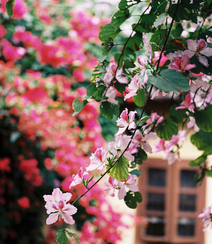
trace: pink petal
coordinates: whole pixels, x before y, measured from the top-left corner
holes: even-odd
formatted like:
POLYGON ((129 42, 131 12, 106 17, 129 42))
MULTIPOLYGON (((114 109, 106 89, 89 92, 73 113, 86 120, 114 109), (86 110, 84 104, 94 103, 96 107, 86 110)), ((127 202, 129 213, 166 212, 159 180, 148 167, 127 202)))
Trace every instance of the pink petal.
POLYGON ((59 188, 55 188, 52 193, 53 199, 56 201, 60 201, 62 198, 62 192, 59 188))
POLYGON ((119 200, 125 199, 124 198, 126 195, 127 194, 124 186, 119 190, 118 195, 119 200))
POLYGON ((198 48, 198 44, 195 40, 189 39, 187 41, 187 46, 189 50, 196 52, 197 48, 198 48))
POLYGON ((59 213, 57 212, 58 213, 53 213, 49 215, 49 216, 46 220, 46 224, 49 225, 53 224, 54 223, 58 220, 59 213))
POLYGON ((202 50, 201 49, 200 53, 208 57, 212 56, 212 48, 206 48, 202 50))
POLYGON ((189 70, 195 68, 197 66, 194 64, 187 64, 184 68, 184 70, 189 70))
POLYGON ((64 221, 68 224, 73 225, 75 222, 73 218, 69 215, 66 213, 62 213, 61 216, 64 221))
POLYGON ((206 67, 208 67, 209 66, 207 58, 205 56, 199 55, 198 58, 199 62, 206 67))
POLYGON ((74 206, 70 204, 66 204, 66 205, 62 210, 62 211, 67 213, 68 215, 72 215, 76 213, 77 212, 77 208, 74 206))
POLYGON ((190 50, 185 50, 184 53, 185 54, 190 58, 194 56, 195 54, 195 52, 190 50))

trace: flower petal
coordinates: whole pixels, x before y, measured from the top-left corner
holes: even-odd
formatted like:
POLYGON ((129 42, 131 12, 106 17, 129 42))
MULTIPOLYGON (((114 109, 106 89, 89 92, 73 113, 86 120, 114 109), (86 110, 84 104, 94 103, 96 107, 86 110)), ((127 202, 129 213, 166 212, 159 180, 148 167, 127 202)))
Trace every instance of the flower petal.
POLYGON ((206 67, 208 67, 209 66, 207 58, 205 56, 199 55, 198 58, 199 62, 206 67))
POLYGON ((49 215, 49 216, 46 220, 46 224, 49 225, 53 224, 54 223, 58 220, 59 213, 57 212, 58 213, 53 213, 49 215))
POLYGON ((66 213, 62 213, 61 216, 64 221, 68 224, 73 225, 75 222, 72 216, 71 216, 66 213))
POLYGON ((189 50, 196 52, 198 47, 198 43, 194 40, 192 39, 188 39, 187 42, 187 46, 189 50))
POLYGON ((208 57, 212 56, 212 48, 206 48, 202 50, 201 49, 200 53, 208 57))

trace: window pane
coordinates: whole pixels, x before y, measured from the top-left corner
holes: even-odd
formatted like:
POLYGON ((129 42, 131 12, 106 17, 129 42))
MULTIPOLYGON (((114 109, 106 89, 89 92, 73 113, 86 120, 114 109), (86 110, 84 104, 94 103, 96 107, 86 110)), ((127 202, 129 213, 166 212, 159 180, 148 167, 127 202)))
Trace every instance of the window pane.
POLYGON ((149 168, 148 171, 148 184, 149 186, 164 187, 166 186, 166 171, 163 169, 153 168, 149 168))
POLYGON ((193 219, 185 218, 181 218, 179 219, 178 220, 178 235, 181 236, 194 236, 195 234, 195 220, 193 219))
POLYGON ((196 173, 196 171, 194 170, 181 170, 180 175, 181 187, 195 188, 196 186, 196 182, 194 180, 194 176, 196 173))
POLYGON ((195 212, 196 210, 196 195, 192 195, 180 194, 179 198, 180 196, 180 200, 179 209, 180 211, 184 211, 195 212))
POLYGON ((147 196, 147 204, 146 209, 149 210, 160 211, 164 211, 165 207, 165 196, 164 194, 156 193, 148 193, 147 196))
POLYGON ((148 226, 146 230, 146 234, 148 235, 155 236, 164 236, 164 218, 162 217, 149 217, 148 220, 149 221, 148 226))

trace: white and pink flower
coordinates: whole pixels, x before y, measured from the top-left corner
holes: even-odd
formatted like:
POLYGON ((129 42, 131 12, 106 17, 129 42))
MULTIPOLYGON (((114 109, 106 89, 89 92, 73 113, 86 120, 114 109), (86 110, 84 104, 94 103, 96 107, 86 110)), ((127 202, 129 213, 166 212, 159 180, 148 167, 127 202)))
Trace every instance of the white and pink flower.
POLYGON ((117 121, 116 120, 117 124, 118 128, 119 126, 119 131, 117 132, 115 136, 117 136, 123 133, 128 127, 129 131, 131 129, 135 129, 136 127, 136 125, 134 121, 135 117, 136 111, 130 111, 128 115, 128 110, 126 107, 125 109, 121 114, 117 121))
POLYGON ((101 170, 103 170, 105 166, 107 158, 108 152, 108 150, 101 147, 102 148, 98 148, 95 152, 94 154, 93 152, 90 158, 90 164, 86 169, 86 171, 101 170))
POLYGON ((62 193, 62 191, 58 188, 57 188, 53 190, 52 195, 45 195, 43 196, 46 203, 45 207, 49 216, 46 220, 46 224, 49 225, 50 225, 58 221, 58 219, 62 218, 63 219, 65 223, 72 225, 75 223, 75 222, 72 216, 74 214, 77 212, 77 208, 69 203, 66 203, 71 199, 72 195, 71 193, 62 193))
POLYGON ((188 38, 187 43, 188 50, 185 50, 184 53, 185 54, 190 58, 196 55, 200 63, 206 67, 208 67, 209 66, 208 61, 206 57, 211 57, 212 55, 212 48, 207 47, 207 42, 203 39, 201 39, 197 41, 190 39, 189 40, 188 38))

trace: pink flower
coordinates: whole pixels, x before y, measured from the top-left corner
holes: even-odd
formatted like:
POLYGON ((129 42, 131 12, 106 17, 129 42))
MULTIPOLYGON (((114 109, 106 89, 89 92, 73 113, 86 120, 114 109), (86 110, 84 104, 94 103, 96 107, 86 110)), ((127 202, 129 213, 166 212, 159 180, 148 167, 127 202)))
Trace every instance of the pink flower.
POLYGON ((111 177, 109 177, 105 182, 105 191, 110 193, 108 194, 112 197, 116 196, 115 195, 115 187, 116 187, 115 183, 115 179, 111 177))
POLYGON ((128 115, 128 110, 126 107, 125 110, 122 112, 120 116, 116 122, 117 122, 117 126, 119 127, 119 131, 116 133, 116 137, 117 136, 121 134, 128 128, 129 130, 131 129, 135 129, 136 127, 136 125, 134 121, 135 117, 136 111, 131 111, 128 115))
POLYGON ((90 158, 90 165, 85 169, 88 171, 92 171, 97 169, 98 170, 103 170, 107 158, 108 150, 101 147, 96 150, 94 154, 92 153, 91 157, 90 158))
POLYGON ((138 90, 138 89, 142 89, 142 85, 143 85, 142 81, 138 76, 138 74, 136 74, 132 79, 130 83, 127 88, 127 89, 129 92, 129 93, 125 95, 124 100, 126 100, 136 95, 138 90))
POLYGON ((178 144, 179 142, 186 141, 186 136, 185 138, 186 131, 184 130, 180 130, 182 131, 179 131, 177 135, 173 135, 171 139, 167 144, 167 148, 169 148, 178 144))
POLYGON ((77 174, 78 175, 73 175, 72 178, 73 176, 73 180, 70 185, 69 188, 70 189, 75 186, 82 183, 82 181, 84 177, 85 176, 89 175, 88 172, 84 171, 82 167, 80 167, 80 169, 77 174))
POLYGON ((175 161, 176 156, 178 156, 178 160, 181 161, 181 157, 180 159, 178 152, 170 152, 166 154, 163 158, 165 160, 167 160, 169 165, 173 164, 175 161))
POLYGON ((194 131, 198 132, 199 131, 199 127, 196 125, 195 118, 190 116, 189 119, 190 120, 187 124, 188 129, 189 128, 193 128, 194 130, 194 131))
POLYGON ((57 188, 53 190, 52 195, 45 195, 43 196, 46 203, 45 207, 47 210, 47 214, 50 214, 46 221, 46 224, 49 225, 55 223, 58 219, 60 217, 68 224, 73 225, 75 222, 71 215, 75 214, 77 212, 77 208, 66 202, 69 201, 71 199, 72 195, 71 193, 62 193, 62 191, 58 188, 57 188))
POLYGON ((129 148, 126 150, 131 140, 131 136, 123 135, 117 135, 119 136, 115 136, 115 140, 114 142, 110 142, 108 143, 108 147, 109 151, 115 155, 117 155, 117 152, 119 152, 119 156, 122 152, 124 152, 124 156, 130 161, 134 161, 134 156, 132 155, 134 152, 134 148, 132 144, 130 144, 129 148))
POLYGON ((143 135, 139 130, 137 130, 133 138, 133 143, 135 148, 139 147, 143 148, 146 152, 151 153, 152 153, 152 149, 149 143, 149 140, 152 139, 153 139, 153 140, 157 138, 157 137, 156 133, 152 132, 151 132, 148 134, 144 136, 143 135))
MULTIPOLYGON (((159 65, 160 67, 164 65, 164 64, 170 59, 163 54, 165 53, 162 53, 162 55, 159 65)), ((154 63, 158 62, 160 54, 160 51, 155 51, 154 53, 155 57, 153 58, 152 59, 153 63, 156 64, 154 63)))
POLYGON ((154 150, 155 153, 160 152, 162 151, 166 153, 167 152, 169 152, 169 150, 166 145, 167 144, 165 140, 160 139, 159 142, 155 143, 155 152, 154 150))
POLYGON ((152 128, 154 126, 156 126, 163 121, 164 117, 162 116, 160 116, 155 112, 151 114, 149 118, 146 122, 146 127, 150 127, 149 128, 147 131, 149 132, 152 128))
POLYGON ((144 32, 143 34, 142 38, 143 36, 143 41, 145 48, 146 48, 149 55, 149 58, 151 61, 152 57, 152 48, 150 44, 146 35, 145 34, 144 32))
POLYGON ((120 188, 118 192, 118 196, 119 200, 124 199, 125 195, 126 197, 127 191, 128 190, 129 190, 133 192, 138 192, 139 190, 137 183, 136 184, 137 176, 135 175, 130 175, 129 173, 128 178, 128 179, 123 182, 116 180, 115 185, 119 188, 120 188))
POLYGON ((114 104, 118 104, 118 101, 116 100, 115 99, 117 92, 117 91, 114 87, 110 86, 107 91, 105 95, 107 97, 108 97, 107 101, 114 104))
POLYGON ((30 205, 29 198, 27 197, 22 197, 18 199, 18 205, 20 206, 24 209, 26 209, 30 207, 30 205))
POLYGON ((117 63, 116 65, 115 61, 112 61, 107 69, 106 69, 107 71, 104 78, 104 83, 106 84, 110 84, 115 78, 119 83, 123 84, 127 84, 129 82, 127 78, 123 73, 123 68, 117 69, 117 63))
MULTIPOLYGON (((211 222, 211 206, 210 206, 204 210, 203 213, 199 214, 198 217, 201 218, 202 218, 202 220, 204 227, 203 231, 204 231, 210 226, 211 222)), ((212 226, 211 227, 212 229, 212 226)))
POLYGON ((186 100, 182 102, 179 107, 176 107, 175 110, 182 109, 187 109, 194 110, 195 107, 193 103, 190 102, 192 102, 191 98, 189 94, 186 94, 185 99, 186 100))
POLYGON ((183 58, 176 57, 173 62, 169 65, 169 69, 174 69, 180 72, 182 72, 190 70, 196 67, 196 65, 194 64, 189 64, 189 59, 188 55, 185 54, 181 57, 183 58))
POLYGON ((207 47, 207 44, 204 39, 201 39, 197 41, 190 39, 189 40, 188 38, 187 43, 188 50, 184 51, 184 54, 188 55, 189 58, 194 57, 192 56, 197 55, 197 57, 200 63, 207 67, 209 66, 208 61, 206 57, 208 57, 212 56, 212 48, 207 47))

